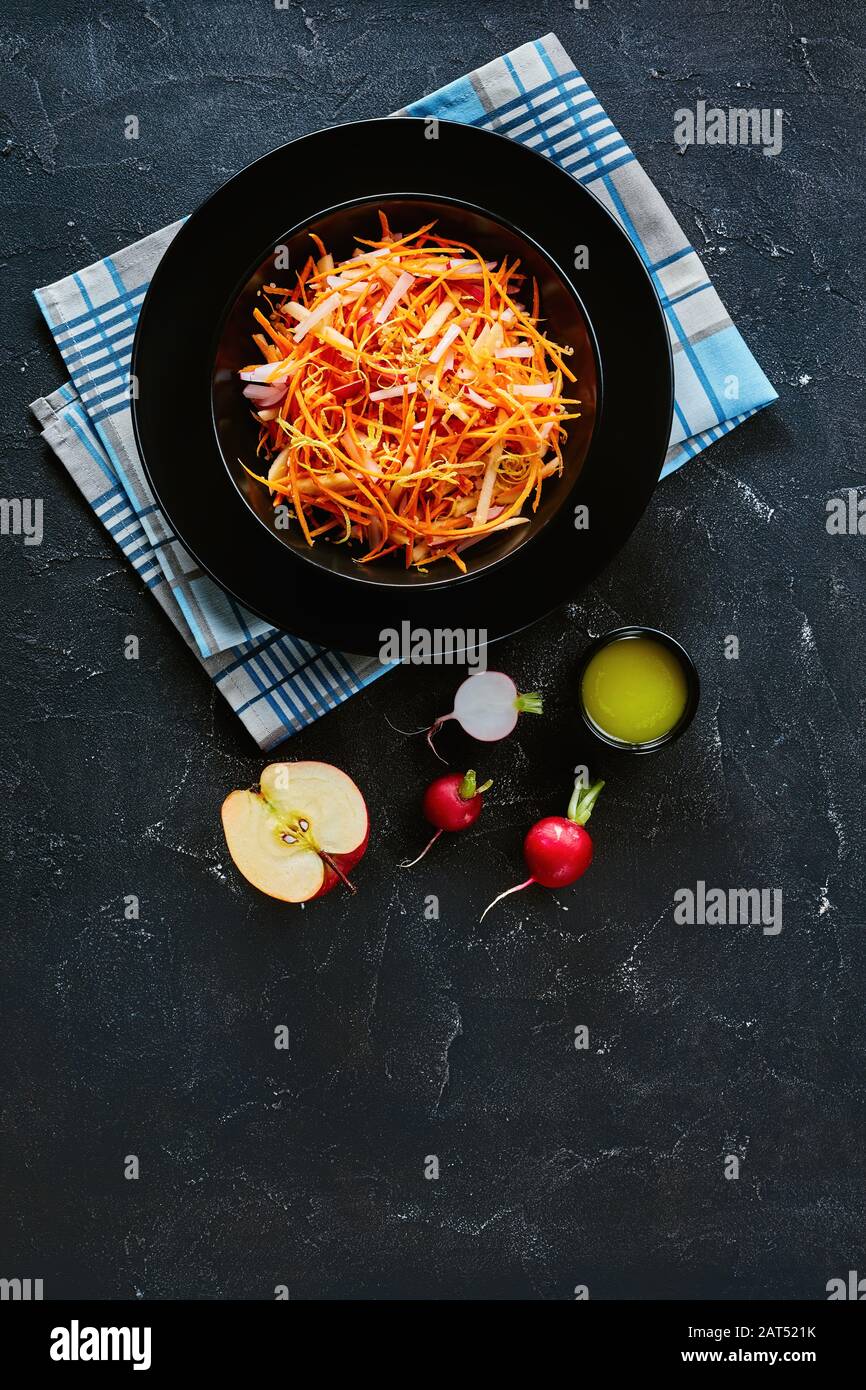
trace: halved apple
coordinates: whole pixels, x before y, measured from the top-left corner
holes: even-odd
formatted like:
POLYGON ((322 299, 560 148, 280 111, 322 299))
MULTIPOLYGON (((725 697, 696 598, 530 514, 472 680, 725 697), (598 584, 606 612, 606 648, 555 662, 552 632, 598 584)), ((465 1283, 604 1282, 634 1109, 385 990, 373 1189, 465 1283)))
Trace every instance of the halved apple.
POLYGON ((341 881, 354 891, 347 875, 366 851, 369 837, 369 818, 363 796, 353 780, 335 766, 320 762, 272 763, 263 770, 258 788, 232 791, 222 805, 222 822, 230 855, 242 875, 259 890, 282 901, 300 903, 325 894, 341 881))

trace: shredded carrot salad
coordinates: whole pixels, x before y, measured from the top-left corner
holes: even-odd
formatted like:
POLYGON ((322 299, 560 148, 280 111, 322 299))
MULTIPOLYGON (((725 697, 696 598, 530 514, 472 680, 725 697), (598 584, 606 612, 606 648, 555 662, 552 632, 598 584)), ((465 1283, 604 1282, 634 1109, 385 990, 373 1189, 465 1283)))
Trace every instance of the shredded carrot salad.
POLYGON ((572 351, 549 340, 540 328, 538 287, 533 281, 530 309, 518 298, 525 280, 515 263, 485 261, 473 247, 435 234, 433 222, 406 236, 395 235, 380 211, 381 235, 377 240, 358 239, 355 254, 336 265, 320 239, 311 233, 318 255, 309 257, 292 289, 266 284, 260 292, 269 311, 253 310, 260 330, 251 336, 265 361, 245 367, 239 373, 260 427, 257 455, 268 464, 267 472, 245 471, 271 490, 274 506, 288 504, 309 546, 321 535, 339 543, 360 542, 360 564, 396 554, 405 565, 423 568, 445 558, 464 571, 463 550, 491 535, 530 523, 522 509, 537 510, 545 478, 562 473, 563 423, 578 417, 579 400, 564 396, 564 380, 576 381, 565 361, 572 351))

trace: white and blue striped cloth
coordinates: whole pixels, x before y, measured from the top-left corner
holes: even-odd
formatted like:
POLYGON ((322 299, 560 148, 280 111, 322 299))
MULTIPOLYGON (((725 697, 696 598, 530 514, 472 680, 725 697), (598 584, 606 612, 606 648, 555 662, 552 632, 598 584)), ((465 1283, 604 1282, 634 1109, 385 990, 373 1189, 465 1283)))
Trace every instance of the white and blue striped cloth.
MULTIPOLYGON (((135 446, 129 404, 129 363, 137 315, 155 267, 181 223, 176 223, 115 254, 34 293, 67 365, 72 380, 32 406, 45 438, 99 517, 171 618, 261 748, 268 750, 390 669, 370 658, 333 652, 277 631, 242 608, 203 573, 178 541, 150 493, 135 446)), ((621 222, 654 277, 668 320, 675 363, 675 419, 663 477, 777 397, 726 312, 700 260, 658 192, 553 34, 498 59, 398 113, 454 120, 497 131, 544 153, 590 188, 621 222)))

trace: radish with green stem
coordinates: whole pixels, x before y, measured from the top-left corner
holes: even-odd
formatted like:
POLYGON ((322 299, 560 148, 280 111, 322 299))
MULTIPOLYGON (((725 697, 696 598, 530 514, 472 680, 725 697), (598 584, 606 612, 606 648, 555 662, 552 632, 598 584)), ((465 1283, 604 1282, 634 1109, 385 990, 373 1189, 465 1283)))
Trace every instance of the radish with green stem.
POLYGON ((454 719, 470 737, 483 742, 495 742, 507 737, 513 730, 521 713, 542 714, 542 696, 536 693, 520 694, 512 680, 502 672, 484 671, 468 677, 457 690, 453 711, 437 718, 430 728, 413 731, 415 733, 426 732, 428 744, 441 761, 446 761, 436 750, 433 739, 443 724, 454 719))
POLYGON ((523 854, 531 877, 498 895, 482 913, 481 921, 494 905, 506 897, 535 883, 548 888, 560 888, 572 884, 586 872, 593 858, 593 842, 585 827, 605 782, 600 780, 587 789, 579 778, 575 784, 566 817, 552 816, 542 818, 533 825, 524 839, 523 854))
POLYGON ((458 832, 468 828, 478 819, 484 804, 484 794, 493 783, 489 780, 478 787, 475 770, 470 769, 464 774, 457 773, 444 775, 429 785, 424 795, 422 807, 426 819, 436 827, 436 832, 421 853, 412 861, 401 863, 400 867, 410 868, 422 859, 444 831, 458 832))

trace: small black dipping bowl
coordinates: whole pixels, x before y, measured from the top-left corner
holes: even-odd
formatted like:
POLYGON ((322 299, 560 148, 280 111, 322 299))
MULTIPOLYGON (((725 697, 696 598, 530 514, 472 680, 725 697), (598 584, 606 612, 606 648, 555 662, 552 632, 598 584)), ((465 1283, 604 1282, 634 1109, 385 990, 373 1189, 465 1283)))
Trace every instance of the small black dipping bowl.
POLYGON ((596 739, 613 749, 632 754, 649 754, 672 743, 682 735, 692 722, 699 703, 700 683, 696 666, 681 644, 664 632, 646 626, 632 625, 611 630, 596 638, 582 655, 577 674, 580 712, 586 726, 596 739), (582 690, 584 674, 592 658, 604 647, 614 642, 640 637, 651 639, 672 652, 681 665, 687 683, 687 700, 685 709, 680 719, 669 731, 655 739, 644 743, 629 743, 608 734, 591 719, 584 706, 582 690))

